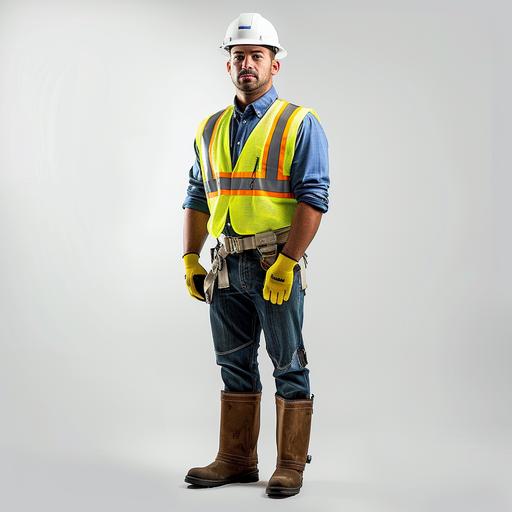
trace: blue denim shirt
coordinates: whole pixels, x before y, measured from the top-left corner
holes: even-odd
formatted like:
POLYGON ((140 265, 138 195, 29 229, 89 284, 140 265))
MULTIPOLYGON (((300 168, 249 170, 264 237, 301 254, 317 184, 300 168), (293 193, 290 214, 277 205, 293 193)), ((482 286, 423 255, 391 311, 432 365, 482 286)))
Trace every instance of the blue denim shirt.
MULTIPOLYGON (((328 209, 328 189, 330 184, 328 160, 328 142, 320 123, 314 115, 308 113, 300 125, 297 136, 295 152, 290 173, 290 185, 297 201, 307 203, 325 214, 328 209)), ((234 166, 249 135, 259 121, 278 96, 273 85, 265 94, 249 105, 243 111, 239 107, 235 97, 233 114, 230 127, 230 143, 232 162, 234 166)), ((190 208, 209 213, 209 210, 203 184, 199 161, 198 150, 194 140, 194 146, 196 157, 195 161, 189 172, 189 183, 186 196, 182 208, 190 208)), ((229 236, 239 235, 231 227, 229 211, 223 233, 229 236)))

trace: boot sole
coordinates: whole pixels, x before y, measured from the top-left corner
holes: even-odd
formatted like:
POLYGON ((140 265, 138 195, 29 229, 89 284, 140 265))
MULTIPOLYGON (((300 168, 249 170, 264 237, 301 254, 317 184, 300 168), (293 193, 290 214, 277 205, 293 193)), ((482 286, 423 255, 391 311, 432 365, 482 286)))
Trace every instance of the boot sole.
POLYGON ((244 474, 238 475, 233 476, 226 479, 220 480, 213 480, 205 479, 188 475, 185 478, 185 482, 191 484, 196 485, 202 487, 215 487, 227 484, 234 483, 248 483, 255 482, 259 481, 259 471, 257 470, 252 472, 244 474))
POLYGON ((300 492, 300 487, 294 488, 289 488, 277 486, 270 486, 272 487, 267 487, 266 492, 270 498, 279 497, 286 497, 295 495, 300 492))

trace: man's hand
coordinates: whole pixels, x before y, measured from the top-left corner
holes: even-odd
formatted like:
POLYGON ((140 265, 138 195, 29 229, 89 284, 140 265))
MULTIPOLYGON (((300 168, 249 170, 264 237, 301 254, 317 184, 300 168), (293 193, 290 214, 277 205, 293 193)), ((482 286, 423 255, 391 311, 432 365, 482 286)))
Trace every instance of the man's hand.
POLYGON ((190 295, 200 301, 205 301, 204 289, 201 284, 204 284, 204 278, 207 273, 206 269, 199 263, 199 255, 196 253, 188 253, 183 256, 183 259, 185 267, 185 275, 186 285, 190 295))
POLYGON ((294 268, 298 262, 280 252, 277 258, 273 265, 268 268, 266 275, 263 291, 263 296, 265 300, 270 300, 272 304, 276 304, 281 305, 283 302, 288 300, 292 289, 294 278, 294 268))

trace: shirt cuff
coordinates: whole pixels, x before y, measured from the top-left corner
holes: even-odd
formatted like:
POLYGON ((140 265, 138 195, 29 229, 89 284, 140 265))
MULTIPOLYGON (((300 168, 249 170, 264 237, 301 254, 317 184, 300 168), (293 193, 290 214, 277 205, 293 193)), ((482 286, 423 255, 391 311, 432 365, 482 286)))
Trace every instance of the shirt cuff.
POLYGON ((306 194, 297 199, 298 202, 302 202, 306 203, 322 213, 326 213, 328 210, 328 200, 324 198, 319 198, 317 196, 310 194, 306 194))
POLYGON ((207 204, 200 200, 188 197, 187 197, 182 205, 182 209, 189 208, 203 212, 203 213, 210 214, 210 212, 207 204))

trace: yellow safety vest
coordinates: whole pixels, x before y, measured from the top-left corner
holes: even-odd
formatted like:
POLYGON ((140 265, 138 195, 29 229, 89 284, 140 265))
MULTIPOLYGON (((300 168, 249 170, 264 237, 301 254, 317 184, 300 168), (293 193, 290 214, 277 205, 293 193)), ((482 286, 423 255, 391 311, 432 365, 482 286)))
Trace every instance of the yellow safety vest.
POLYGON ((229 208, 232 227, 238 234, 247 235, 280 228, 291 225, 297 202, 290 187, 290 173, 299 126, 308 112, 319 118, 314 110, 292 104, 282 99, 277 99, 271 105, 250 134, 244 145, 234 168, 231 161, 230 144, 230 122, 234 109, 232 105, 204 119, 199 126, 196 135, 196 143, 199 153, 199 159, 210 215, 207 226, 208 232, 216 239, 223 231, 229 208))

